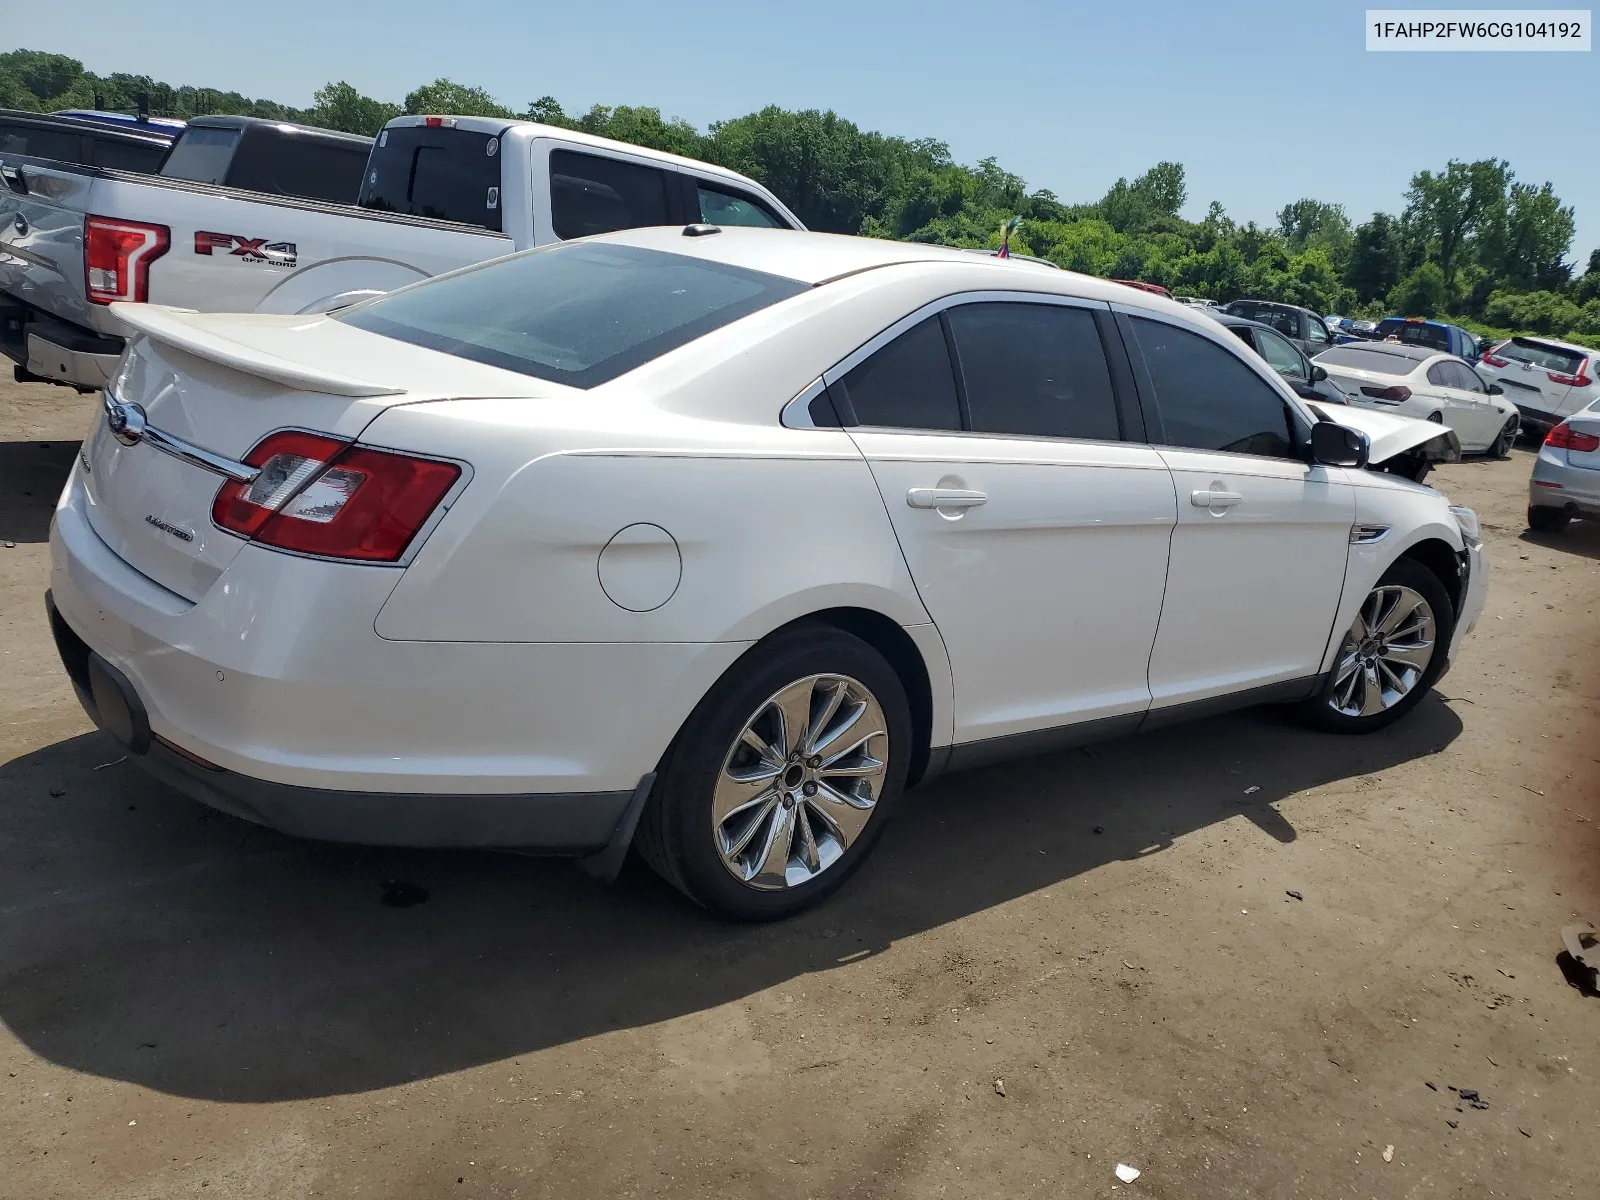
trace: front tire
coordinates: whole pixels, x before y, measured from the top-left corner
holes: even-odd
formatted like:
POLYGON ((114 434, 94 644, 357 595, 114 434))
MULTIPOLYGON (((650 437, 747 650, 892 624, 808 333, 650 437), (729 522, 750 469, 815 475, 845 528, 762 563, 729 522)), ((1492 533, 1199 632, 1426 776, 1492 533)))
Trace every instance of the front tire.
POLYGON ((657 786, 645 810, 635 844, 651 867, 695 901, 726 916, 753 921, 779 920, 816 905, 839 888, 872 851, 888 811, 903 789, 911 751, 912 723, 904 688, 891 666, 864 641, 829 626, 808 623, 780 633, 753 648, 721 679, 688 719, 664 761, 657 786))
POLYGON ((1534 532, 1546 534, 1558 534, 1564 531, 1571 519, 1571 515, 1562 509, 1539 506, 1530 506, 1527 513, 1528 527, 1534 532))
POLYGON ((1455 624, 1454 610, 1444 586, 1431 570, 1410 558, 1396 561, 1366 595, 1338 650, 1329 682, 1319 695, 1303 703, 1301 713, 1312 725, 1333 732, 1354 734, 1375 732, 1397 721, 1417 706, 1443 671, 1455 624))

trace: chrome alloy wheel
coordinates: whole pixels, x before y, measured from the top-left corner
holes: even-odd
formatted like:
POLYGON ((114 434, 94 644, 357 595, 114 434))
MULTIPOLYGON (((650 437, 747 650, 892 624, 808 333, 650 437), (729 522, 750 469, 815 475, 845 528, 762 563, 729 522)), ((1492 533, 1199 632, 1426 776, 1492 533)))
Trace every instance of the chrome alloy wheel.
POLYGON ((712 821, 716 847, 726 869, 740 881, 759 890, 776 891, 808 882, 840 859, 864 829, 881 794, 889 759, 888 725, 879 702, 865 686, 851 677, 823 674, 800 679, 774 694, 750 717, 722 762, 713 796, 712 821))
POLYGON ((1430 604, 1420 593, 1406 586, 1384 585, 1374 588, 1362 604, 1341 648, 1328 705, 1345 717, 1367 717, 1391 708, 1406 697, 1426 672, 1436 650, 1436 619, 1430 604))

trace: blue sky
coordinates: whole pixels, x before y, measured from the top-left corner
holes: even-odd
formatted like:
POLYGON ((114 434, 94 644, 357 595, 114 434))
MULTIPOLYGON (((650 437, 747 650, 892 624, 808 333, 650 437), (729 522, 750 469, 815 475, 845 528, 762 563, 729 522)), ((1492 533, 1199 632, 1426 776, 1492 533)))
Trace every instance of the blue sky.
POLYGON ((1358 222, 1375 210, 1399 211, 1410 175, 1455 158, 1506 157, 1521 180, 1552 183, 1565 203, 1577 206, 1578 234, 1572 252, 1580 267, 1600 241, 1600 143, 1594 139, 1600 66, 1595 54, 1369 53, 1364 49, 1364 3, 1014 0, 1001 5, 813 0, 801 4, 487 3, 477 0, 204 0, 74 0, 30 6, 26 24, 7 23, 22 45, 71 54, 96 72, 141 71, 170 82, 221 87, 304 106, 322 83, 344 78, 365 93, 398 101, 411 88, 440 76, 483 86, 513 108, 550 93, 570 112, 598 103, 648 104, 701 125, 765 105, 829 108, 871 130, 944 140, 961 162, 994 155, 1004 167, 1072 202, 1097 198, 1115 179, 1169 158, 1187 167, 1191 217, 1218 199, 1235 218, 1270 222, 1281 205, 1305 195, 1343 204, 1358 222))

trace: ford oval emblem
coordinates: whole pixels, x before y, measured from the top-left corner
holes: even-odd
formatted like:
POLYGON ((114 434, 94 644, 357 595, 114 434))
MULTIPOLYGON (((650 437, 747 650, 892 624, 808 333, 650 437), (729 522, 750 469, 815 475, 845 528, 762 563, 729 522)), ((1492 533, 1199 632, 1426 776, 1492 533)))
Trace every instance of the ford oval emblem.
POLYGON ((122 445, 131 446, 137 444, 143 437, 147 424, 144 410, 136 403, 119 401, 106 394, 104 406, 108 429, 122 445))

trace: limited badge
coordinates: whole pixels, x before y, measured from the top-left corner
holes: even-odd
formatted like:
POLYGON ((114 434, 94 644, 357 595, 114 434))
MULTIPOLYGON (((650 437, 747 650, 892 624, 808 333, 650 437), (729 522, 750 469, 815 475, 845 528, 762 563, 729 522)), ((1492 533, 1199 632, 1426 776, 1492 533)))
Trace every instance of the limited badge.
POLYGON ((486 207, 492 210, 498 208, 499 196, 500 189, 497 187, 489 187, 487 191, 487 196, 486 207))
POLYGON ((490 137, 486 144, 486 155, 492 157, 496 154, 499 148, 499 137, 490 137))

